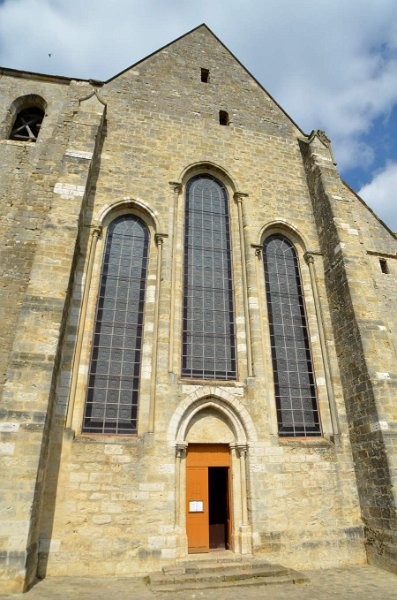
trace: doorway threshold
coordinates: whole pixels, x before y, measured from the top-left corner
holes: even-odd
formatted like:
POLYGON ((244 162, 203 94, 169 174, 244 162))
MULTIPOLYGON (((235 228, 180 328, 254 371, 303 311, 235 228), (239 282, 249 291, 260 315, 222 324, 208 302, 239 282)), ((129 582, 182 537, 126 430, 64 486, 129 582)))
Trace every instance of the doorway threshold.
POLYGON ((180 560, 183 562, 200 561, 204 562, 206 561, 217 562, 241 562, 242 558, 242 555, 234 553, 232 550, 224 549, 211 549, 205 553, 188 554, 188 560, 185 558, 180 560))

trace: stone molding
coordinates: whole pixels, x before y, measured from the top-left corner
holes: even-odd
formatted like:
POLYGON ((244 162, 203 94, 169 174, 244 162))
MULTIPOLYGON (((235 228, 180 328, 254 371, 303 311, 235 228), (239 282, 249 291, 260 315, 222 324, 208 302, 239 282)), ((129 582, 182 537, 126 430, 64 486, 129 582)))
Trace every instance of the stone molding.
POLYGON ((184 443, 190 422, 196 414, 206 409, 210 408, 222 415, 230 426, 235 438, 235 444, 244 446, 257 440, 257 435, 255 426, 248 412, 237 397, 225 390, 217 387, 204 386, 199 390, 195 390, 184 399, 179 405, 171 418, 167 436, 169 441, 170 445, 184 443))

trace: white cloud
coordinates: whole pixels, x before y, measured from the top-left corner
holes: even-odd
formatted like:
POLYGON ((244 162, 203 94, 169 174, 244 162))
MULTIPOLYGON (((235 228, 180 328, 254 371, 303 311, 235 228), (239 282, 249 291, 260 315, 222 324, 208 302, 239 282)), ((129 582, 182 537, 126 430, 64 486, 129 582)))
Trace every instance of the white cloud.
MULTIPOLYGON (((111 0, 5 0, 0 6, 0 64, 4 66, 84 78, 106 79, 203 22, 209 26, 307 133, 314 129, 324 129, 332 141, 335 155, 341 170, 358 167, 369 170, 374 161, 374 154, 369 142, 363 143, 363 135, 371 134, 374 121, 388 114, 397 102, 397 33, 396 0, 265 0, 111 0)), ((378 164, 396 156, 379 156, 378 164)))
POLYGON ((384 169, 376 173, 374 177, 370 183, 364 186, 359 190, 359 194, 389 226, 393 231, 397 232, 397 213, 396 209, 397 203, 397 162, 389 162, 384 169))
POLYGON ((324 0, 315 3, 311 0, 222 0, 197 0, 192 3, 181 0, 84 0, 7 0, 0 7, 0 64, 13 67, 81 77, 105 79, 205 20, 210 26, 304 129, 324 128, 333 141, 341 167, 351 166, 356 159, 339 150, 346 141, 368 130, 373 119, 387 111, 397 100, 397 27, 395 0, 324 0))

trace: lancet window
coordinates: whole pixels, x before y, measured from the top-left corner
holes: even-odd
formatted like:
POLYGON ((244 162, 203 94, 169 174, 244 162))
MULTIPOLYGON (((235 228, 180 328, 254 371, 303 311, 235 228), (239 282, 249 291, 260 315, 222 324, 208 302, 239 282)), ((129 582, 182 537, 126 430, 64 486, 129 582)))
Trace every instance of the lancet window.
POLYGON ((149 231, 146 225, 139 217, 129 214, 118 217, 110 223, 107 233, 96 313, 95 329, 89 375, 83 427, 83 431, 99 433, 132 434, 137 432, 138 406, 142 345, 144 306, 147 274, 149 231))
POLYGON ((182 375, 191 378, 228 380, 236 378, 236 357, 231 245, 227 190, 216 180, 208 175, 201 175, 190 180, 187 186, 185 218, 183 325, 182 375))
POLYGON ((320 434, 320 422, 316 396, 316 392, 300 273, 296 252, 290 241, 282 235, 271 235, 264 241, 264 264, 274 378, 279 436, 312 436, 320 434))

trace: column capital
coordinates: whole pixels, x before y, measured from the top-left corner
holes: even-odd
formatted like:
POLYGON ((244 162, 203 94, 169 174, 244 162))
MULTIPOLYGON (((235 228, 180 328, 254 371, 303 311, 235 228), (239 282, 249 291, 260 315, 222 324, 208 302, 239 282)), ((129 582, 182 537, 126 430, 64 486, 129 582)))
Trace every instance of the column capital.
POLYGON ((313 264, 314 262, 314 257, 317 256, 322 256, 322 253, 317 251, 306 251, 304 255, 304 259, 308 265, 313 264))
POLYGON ((176 457, 182 459, 186 457, 187 448, 188 444, 187 442, 180 442, 175 445, 176 455, 176 457))
POLYGON ((162 245, 164 241, 168 236, 168 234, 162 233, 156 233, 154 237, 155 237, 155 242, 157 246, 162 245))
POLYGON ((247 456, 248 452, 248 444, 235 443, 231 443, 233 444, 230 444, 230 448, 235 450, 239 458, 244 458, 247 456))
POLYGON ((243 198, 248 197, 248 194, 246 193, 236 191, 233 196, 234 200, 241 205, 243 198))
POLYGON ((251 244, 251 246, 254 250, 255 252, 255 256, 257 256, 259 258, 263 257, 262 256, 263 249, 262 245, 256 244, 251 244))
POLYGON ((248 453, 248 445, 246 444, 238 444, 236 445, 237 451, 238 453, 241 458, 246 458, 248 453))
POLYGON ((92 224, 90 227, 92 237, 97 237, 97 238, 101 237, 103 230, 103 225, 97 224, 92 224))
POLYGON ((179 182, 170 181, 169 183, 171 187, 172 187, 174 192, 178 194, 181 192, 182 188, 182 184, 179 182))

